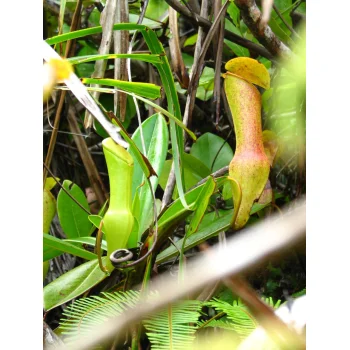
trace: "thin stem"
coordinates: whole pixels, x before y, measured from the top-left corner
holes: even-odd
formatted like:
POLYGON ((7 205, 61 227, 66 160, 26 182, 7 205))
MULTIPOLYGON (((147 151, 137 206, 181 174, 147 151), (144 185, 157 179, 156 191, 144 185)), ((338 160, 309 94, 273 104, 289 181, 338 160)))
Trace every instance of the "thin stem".
POLYGON ((74 202, 89 215, 91 215, 91 213, 76 200, 63 186, 56 178, 51 171, 44 162, 43 164, 44 166, 47 171, 52 177, 54 180, 59 186, 74 202))

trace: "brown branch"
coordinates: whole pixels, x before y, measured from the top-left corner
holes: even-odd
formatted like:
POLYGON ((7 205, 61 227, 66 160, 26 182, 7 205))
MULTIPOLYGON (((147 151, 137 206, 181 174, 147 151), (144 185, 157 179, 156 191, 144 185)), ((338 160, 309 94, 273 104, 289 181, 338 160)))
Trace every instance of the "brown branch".
POLYGON ((169 26, 171 34, 171 37, 169 41, 170 54, 171 58, 171 62, 174 73, 180 83, 181 87, 187 89, 189 84, 189 78, 183 59, 181 54, 179 33, 178 30, 178 25, 177 12, 171 7, 169 7, 169 26))
POLYGON ((70 130, 77 147, 80 155, 88 176, 90 183, 96 195, 99 205, 102 207, 108 196, 95 164, 88 150, 85 140, 80 136, 79 137, 80 129, 78 123, 75 118, 75 114, 74 110, 70 105, 68 112, 68 121, 70 130))
MULTIPOLYGON (((275 56, 269 52, 266 48, 231 32, 225 29, 224 34, 225 38, 262 56, 268 59, 273 60, 275 56)), ((182 15, 188 18, 194 25, 198 26, 203 27, 205 31, 209 31, 212 25, 210 21, 189 10, 186 6, 182 5, 179 1, 175 0, 165 0, 169 5, 182 15)))
POLYGON ((289 47, 282 43, 273 32, 269 26, 264 24, 261 20, 262 18, 262 14, 260 10, 256 4, 254 0, 234 0, 236 6, 240 9, 242 17, 244 22, 255 37, 272 55, 282 58, 287 59, 291 58, 292 52, 289 47))
MULTIPOLYGON (((194 59, 190 76, 190 86, 195 88, 188 89, 188 95, 186 101, 185 109, 183 119, 184 124, 187 126, 191 124, 192 115, 197 87, 198 82, 194 85, 193 78, 196 72, 202 72, 203 67, 199 64, 199 60, 202 49, 202 47, 205 37, 205 33, 201 26, 198 30, 198 34, 197 41, 195 46, 194 59)), ((203 0, 201 6, 200 15, 205 19, 208 15, 208 0, 203 0)), ((186 140, 186 135, 184 132, 184 140, 186 140)))
MULTIPOLYGON (((203 43, 197 64, 197 65, 195 70, 194 66, 191 74, 191 78, 188 90, 188 97, 184 115, 184 121, 187 112, 188 116, 188 120, 191 121, 191 117, 194 104, 199 81, 201 73, 201 67, 203 66, 206 53, 213 38, 220 28, 221 24, 221 21, 224 17, 226 13, 227 8, 230 2, 227 0, 223 5, 220 10, 213 23, 203 43)), ((190 122, 187 124, 190 125, 190 122)))

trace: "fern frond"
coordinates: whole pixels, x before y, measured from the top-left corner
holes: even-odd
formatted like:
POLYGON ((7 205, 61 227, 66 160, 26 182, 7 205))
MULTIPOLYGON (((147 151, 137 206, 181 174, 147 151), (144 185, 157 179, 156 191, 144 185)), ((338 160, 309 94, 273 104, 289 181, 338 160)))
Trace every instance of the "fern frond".
POLYGON ((230 329, 235 331, 241 338, 245 338, 257 327, 258 323, 254 317, 250 313, 247 307, 239 300, 237 301, 235 300, 232 305, 224 301, 215 298, 204 305, 214 308, 218 312, 223 312, 227 315, 227 319, 231 321, 231 326, 228 326, 225 321, 221 320, 214 320, 204 326, 207 327, 215 327, 214 324, 217 324, 217 327, 228 329, 227 327, 230 327, 230 329))
MULTIPOLYGON (((120 315, 128 309, 134 308, 140 297, 140 292, 131 290, 126 292, 105 293, 101 293, 101 296, 94 296, 79 299, 67 307, 60 322, 60 327, 66 337, 64 341, 68 343, 88 334, 95 327, 103 323, 109 319, 120 315)), ((197 322, 199 317, 202 304, 200 301, 195 300, 191 301, 184 301, 174 305, 170 305, 165 309, 143 321, 150 341, 152 345, 152 350, 163 349, 168 349, 175 350, 184 348, 194 341, 197 322)), ((153 298, 157 295, 153 293, 149 296, 153 298)))
POLYGON ((204 321, 200 321, 198 324, 198 325, 200 329, 203 325, 203 328, 207 328, 209 327, 214 328, 218 328, 226 330, 234 331, 236 332, 237 327, 241 327, 229 321, 220 319, 221 320, 212 320, 211 322, 207 323, 204 321))
POLYGON ((139 292, 130 290, 126 292, 106 293, 101 293, 102 296, 93 296, 76 300, 74 303, 67 307, 63 314, 65 318, 61 319, 60 324, 60 328, 63 329, 63 334, 67 336, 67 341, 72 341, 89 333, 91 329, 111 318, 119 315, 129 308, 133 308, 139 299, 139 292))
POLYGON ((199 312, 202 306, 202 302, 195 300, 188 300, 174 305, 170 305, 162 311, 142 322, 146 329, 146 333, 152 345, 152 350, 181 350, 190 347, 194 340, 197 327, 197 321, 201 314, 199 312))
POLYGON ((277 309, 281 304, 281 300, 278 300, 276 303, 274 302, 272 297, 262 297, 262 300, 269 306, 275 309, 277 309))

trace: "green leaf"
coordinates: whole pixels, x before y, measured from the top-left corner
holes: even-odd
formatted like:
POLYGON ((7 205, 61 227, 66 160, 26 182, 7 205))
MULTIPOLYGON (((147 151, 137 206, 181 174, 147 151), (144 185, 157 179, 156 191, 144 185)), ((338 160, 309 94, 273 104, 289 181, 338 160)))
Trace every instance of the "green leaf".
POLYGON ((186 39, 183 45, 183 47, 195 45, 193 44, 196 44, 198 38, 198 34, 198 33, 191 36, 186 39))
POLYGON ((214 85, 214 77, 215 73, 214 69, 213 69, 209 67, 204 67, 203 71, 199 80, 199 84, 197 90, 196 97, 201 100, 203 101, 207 101, 208 100, 212 97, 213 93, 214 85))
MULTIPOLYGON (((49 260, 63 253, 68 253, 82 258, 88 260, 92 260, 97 258, 96 254, 90 252, 65 241, 67 240, 62 240, 58 238, 45 233, 43 235, 43 261, 49 260)), ((91 238, 90 236, 86 238, 91 238)), ((85 243, 84 241, 80 243, 85 243)))
POLYGON ((279 39, 288 45, 290 45, 292 41, 288 34, 286 32, 284 28, 286 28, 283 22, 280 19, 280 23, 273 17, 271 17, 269 22, 269 26, 270 26, 272 30, 276 35, 279 39))
MULTIPOLYGON (((88 218, 91 223, 98 229, 99 229, 99 226, 102 219, 102 216, 98 215, 89 215, 88 218)), ((102 228, 101 232, 105 233, 103 228, 102 228)))
MULTIPOLYGON (((94 247, 96 243, 96 237, 79 237, 81 238, 69 239, 65 239, 64 242, 70 242, 84 244, 89 245, 94 247)), ((106 251, 107 251, 107 244, 105 240, 102 240, 101 244, 101 248, 106 251)), ((95 257, 96 259, 96 256, 95 257)))
MULTIPOLYGON (((208 167, 199 160, 190 154, 185 153, 183 158, 184 158, 183 168, 184 172, 185 185, 185 189, 188 190, 198 183, 202 179, 210 175, 210 171, 208 167)), ((165 188, 172 164, 172 160, 166 160, 163 170, 159 178, 159 183, 164 191, 165 188)), ((178 191, 174 191, 174 197, 175 199, 178 191)))
POLYGON ((227 13, 228 13, 233 23, 236 27, 238 27, 240 23, 240 11, 238 7, 233 3, 235 2, 231 2, 227 9, 227 13))
POLYGON ((64 22, 64 16, 66 5, 66 0, 61 0, 60 2, 59 19, 59 28, 62 33, 62 29, 64 22))
MULTIPOLYGON (((83 47, 79 50, 77 58, 81 57, 94 55, 98 53, 98 51, 96 47, 92 44, 83 40, 79 40, 79 44, 83 47)), ((78 77, 91 77, 92 74, 94 70, 94 65, 91 61, 91 63, 83 63, 75 67, 75 71, 78 77)), ((66 59, 70 61, 70 58, 66 59)), ((73 64, 72 61, 71 64, 73 64)))
POLYGON ((241 57, 250 57, 250 55, 249 50, 241 46, 226 39, 224 39, 224 43, 231 49, 236 56, 241 57))
POLYGON ((203 218, 204 214, 207 209, 209 201, 216 188, 216 184, 213 177, 209 177, 207 181, 205 182, 199 195, 196 200, 195 204, 196 208, 192 217, 189 224, 188 229, 185 235, 186 239, 192 235, 197 231, 200 224, 203 218))
POLYGON ((190 171, 194 174, 200 179, 202 179, 210 175, 211 174, 210 170, 205 163, 204 163, 199 159, 192 155, 188 153, 184 154, 184 167, 190 171))
POLYGON ((89 54, 91 55, 80 55, 76 57, 73 57, 66 59, 73 65, 94 61, 99 60, 109 59, 120 58, 128 58, 136 60, 138 60, 150 63, 157 63, 161 64, 162 62, 160 59, 159 55, 153 54, 107 54, 101 55, 99 54, 93 55, 89 54))
MULTIPOLYGON (((98 34, 102 32, 102 27, 100 26, 95 26, 97 27, 93 27, 66 33, 49 38, 45 40, 49 45, 53 45, 59 43, 83 37, 90 35, 98 34)), ((142 31, 148 28, 144 25, 139 25, 132 23, 118 23, 113 26, 113 30, 138 30, 142 31)))
POLYGON ((216 186, 214 179, 210 176, 206 182, 205 182, 203 187, 194 204, 195 210, 193 214, 185 234, 180 252, 181 252, 180 257, 180 275, 183 279, 184 269, 184 249, 186 240, 198 230, 198 227, 201 222, 206 211, 211 197, 215 190, 216 186))
POLYGON ((83 78, 82 81, 85 84, 97 84, 102 85, 113 86, 117 88, 127 92, 134 93, 141 96, 152 99, 160 98, 160 86, 153 84, 149 83, 131 82, 113 79, 109 79, 87 78, 83 78))
MULTIPOLYGON (((282 15, 286 21, 291 27, 293 26, 292 21, 292 20, 289 14, 291 9, 293 5, 293 1, 291 0, 275 0, 274 3, 276 7, 282 15)), ((272 8, 272 16, 275 20, 279 21, 281 25, 285 26, 282 21, 278 16, 276 12, 272 8)), ((300 6, 299 5, 298 10, 300 10, 300 6)))
MULTIPOLYGON (((97 259, 85 263, 73 269, 62 275, 43 288, 44 304, 44 309, 48 311, 73 299, 79 296, 105 279, 107 276, 100 268, 97 259)), ((104 265, 107 261, 107 257, 103 257, 102 261, 104 265)))
MULTIPOLYGON (((88 235, 91 229, 91 224, 88 219, 88 214, 81 208, 61 189, 58 195, 57 200, 57 208, 59 220, 63 230, 67 237, 68 238, 84 237, 88 235)), ((86 198, 83 192, 80 187, 68 180, 63 181, 63 187, 89 212, 89 206, 86 198)))
POLYGON ((159 21, 164 14, 168 9, 168 5, 169 6, 164 0, 150 0, 146 11, 146 17, 156 21, 159 21))
POLYGON ((199 138, 193 145, 191 149, 190 154, 200 160, 213 172, 220 169, 225 166, 229 164, 233 156, 233 152, 231 148, 228 143, 225 143, 225 140, 216 135, 210 133, 206 133, 199 138))
MULTIPOLYGON (((216 236, 219 232, 227 230, 229 228, 233 213, 233 210, 230 210, 223 216, 209 223, 205 223, 205 225, 200 225, 198 231, 196 232, 187 239, 186 240, 184 250, 185 251, 196 246, 212 237, 216 236)), ((157 263, 161 263, 166 261, 178 255, 178 253, 181 248, 183 242, 183 238, 176 243, 177 249, 172 245, 170 246, 159 254, 158 255, 156 261, 157 263)))
MULTIPOLYGON (((142 124, 142 128, 146 151, 145 155, 148 159, 156 173, 160 174, 162 171, 166 157, 169 139, 167 126, 163 116, 159 113, 157 113, 145 120, 142 124)), ((138 190, 139 198, 139 215, 134 217, 138 220, 139 226, 138 239, 140 239, 141 234, 146 230, 153 220, 153 198, 148 184, 139 163, 135 162, 132 186, 132 197, 138 190)), ((137 147, 142 151, 142 145, 140 131, 140 126, 131 137, 137 147)), ((158 177, 154 176, 150 180, 153 192, 155 192, 158 185, 158 177)), ((131 155, 136 159, 132 150, 130 149, 131 155)))

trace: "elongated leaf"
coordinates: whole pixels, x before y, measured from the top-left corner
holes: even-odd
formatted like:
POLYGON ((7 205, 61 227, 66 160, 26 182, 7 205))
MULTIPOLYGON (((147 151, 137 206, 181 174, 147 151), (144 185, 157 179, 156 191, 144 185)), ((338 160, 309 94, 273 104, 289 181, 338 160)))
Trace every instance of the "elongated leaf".
MULTIPOLYGON (((87 260, 92 260, 98 258, 95 254, 90 252, 58 238, 45 233, 44 232, 43 239, 43 261, 49 260, 63 253, 67 253, 83 258, 87 260)), ((90 238, 92 237, 87 237, 90 238)), ((85 242, 80 242, 83 243, 85 242)))
MULTIPOLYGON (((204 184, 186 193, 185 197, 186 201, 189 205, 188 207, 184 207, 184 206, 180 199, 175 200, 165 211, 161 216, 158 221, 158 245, 160 246, 164 243, 167 238, 167 234, 170 229, 179 222, 184 219, 192 213, 196 208, 196 201, 199 195, 203 188, 204 184)), ((149 243, 146 240, 145 244, 149 243)))
MULTIPOLYGON (((80 238, 70 239, 65 239, 64 242, 68 242, 84 244, 89 245, 94 247, 96 243, 96 238, 94 237, 78 237, 80 238)), ((104 240, 102 240, 101 244, 101 248, 106 251, 107 251, 107 242, 104 240)))
POLYGON ((85 84, 95 84, 111 86, 117 87, 118 89, 143 96, 147 98, 155 99, 160 97, 160 87, 154 84, 149 83, 131 82, 113 79, 109 79, 87 78, 83 78, 82 81, 85 84))
POLYGON ((186 240, 197 231, 199 225, 202 220, 205 213, 212 194, 215 190, 216 185, 214 179, 210 176, 204 185, 199 195, 196 200, 195 204, 196 208, 192 217, 184 238, 181 249, 180 260, 180 272, 181 278, 183 278, 184 270, 184 251, 186 240))
MULTIPOLYGON (((230 210, 222 217, 216 219, 207 225, 198 229, 198 231, 193 234, 187 239, 185 244, 184 251, 185 251, 207 240, 212 237, 217 235, 219 232, 227 230, 230 226, 231 218, 232 220, 233 211, 230 210)), ((156 262, 161 263, 173 257, 177 256, 183 242, 183 238, 176 243, 177 248, 171 245, 157 256, 156 262)))
MULTIPOLYGON (((186 240, 185 244, 184 251, 186 251, 194 247, 219 234, 219 232, 228 230, 230 228, 230 224, 234 211, 232 210, 226 210, 222 212, 222 216, 218 218, 213 218, 213 213, 209 213, 204 216, 201 224, 198 229, 198 231, 194 233, 186 240)), ((167 248, 158 255, 156 261, 157 263, 161 263, 166 261, 178 255, 183 243, 183 239, 176 242, 176 248, 172 245, 167 248)), ((255 203, 252 208, 250 215, 252 215, 256 213, 264 208, 270 204, 262 205, 255 203)), ((171 213, 163 213, 168 215, 161 223, 159 227, 163 227, 166 223, 165 219, 171 220, 168 216, 171 213)), ((197 190, 194 194, 198 194, 197 190)), ((177 204, 179 203, 173 202, 177 204)))
MULTIPOLYGON (((79 266, 62 275, 46 286, 45 286, 43 291, 44 299, 44 309, 48 311, 73 299, 79 296, 106 278, 107 276, 99 267, 97 258, 79 266)), ((104 265, 107 261, 107 257, 103 257, 102 261, 104 265)))
POLYGON ((161 62, 159 55, 153 54, 109 54, 101 55, 97 54, 95 55, 91 55, 72 57, 67 59, 72 65, 84 63, 99 60, 105 59, 122 58, 128 58, 136 60, 139 60, 150 63, 157 63, 162 64, 162 60, 161 62))
MULTIPOLYGON (((87 236, 90 232, 92 226, 88 218, 88 214, 81 208, 61 189, 58 195, 57 202, 57 209, 60 223, 64 232, 68 238, 82 237, 87 236)), ((68 180, 63 181, 63 187, 85 208, 89 211, 89 206, 86 198, 83 192, 80 187, 68 180)))
MULTIPOLYGON (((163 62, 162 66, 158 64, 156 66, 159 72, 167 99, 169 112, 174 115, 180 121, 182 120, 182 116, 179 102, 173 76, 168 60, 163 47, 159 41, 157 35, 152 31, 149 30, 145 33, 144 38, 152 53, 156 53, 161 54, 161 58, 163 62)), ((170 133, 174 162, 174 171, 179 194, 180 200, 185 208, 189 209, 184 196, 184 187, 185 187, 183 175, 183 170, 180 166, 183 164, 184 146, 183 134, 181 129, 176 125, 174 120, 170 119, 170 133)))
MULTIPOLYGON (((187 132, 187 133, 193 140, 197 139, 194 133, 190 130, 174 115, 158 105, 149 100, 137 95, 134 95, 135 98, 142 101, 147 104, 151 106, 156 110, 167 117, 183 130, 187 132)), ((127 94, 131 94, 130 92, 124 91, 127 94)))
MULTIPOLYGON (((166 157, 168 146, 168 138, 169 140, 167 125, 162 115, 158 113, 150 117, 142 123, 142 127, 146 151, 145 155, 148 159, 155 171, 160 174, 162 171, 166 157)), ((138 239, 140 240, 141 235, 153 220, 153 198, 145 177, 142 172, 141 166, 137 163, 134 169, 132 188, 132 195, 133 197, 138 187, 139 205, 139 215, 135 215, 139 225, 138 239)), ((138 128, 133 135, 132 138, 138 148, 142 150, 142 145, 140 132, 140 128, 138 128)), ((159 181, 158 177, 152 177, 150 180, 153 192, 155 192, 159 181)), ((132 150, 129 151, 134 156, 132 150)))
POLYGON ((63 29, 64 20, 64 16, 66 5, 67 0, 61 0, 60 2, 59 19, 59 32, 61 33, 63 29))
POLYGON ((224 39, 224 43, 234 52, 236 56, 241 57, 249 57, 250 54, 248 49, 245 48, 241 46, 226 39, 224 39))
POLYGON ((211 195, 214 193, 216 186, 214 179, 210 176, 207 181, 205 183, 200 194, 197 199, 196 203, 196 207, 197 207, 193 216, 190 222, 190 223, 187 234, 186 235, 187 239, 189 237, 197 231, 199 225, 203 218, 205 212, 207 208, 211 195))
MULTIPOLYGON (((89 28, 63 34, 59 35, 46 39, 46 42, 50 45, 51 45, 83 37, 90 35, 98 34, 102 32, 102 28, 101 26, 97 26, 95 27, 89 28)), ((143 25, 139 25, 131 23, 122 23, 120 24, 116 24, 113 26, 113 30, 138 30, 142 31, 146 29, 147 27, 143 25)))

